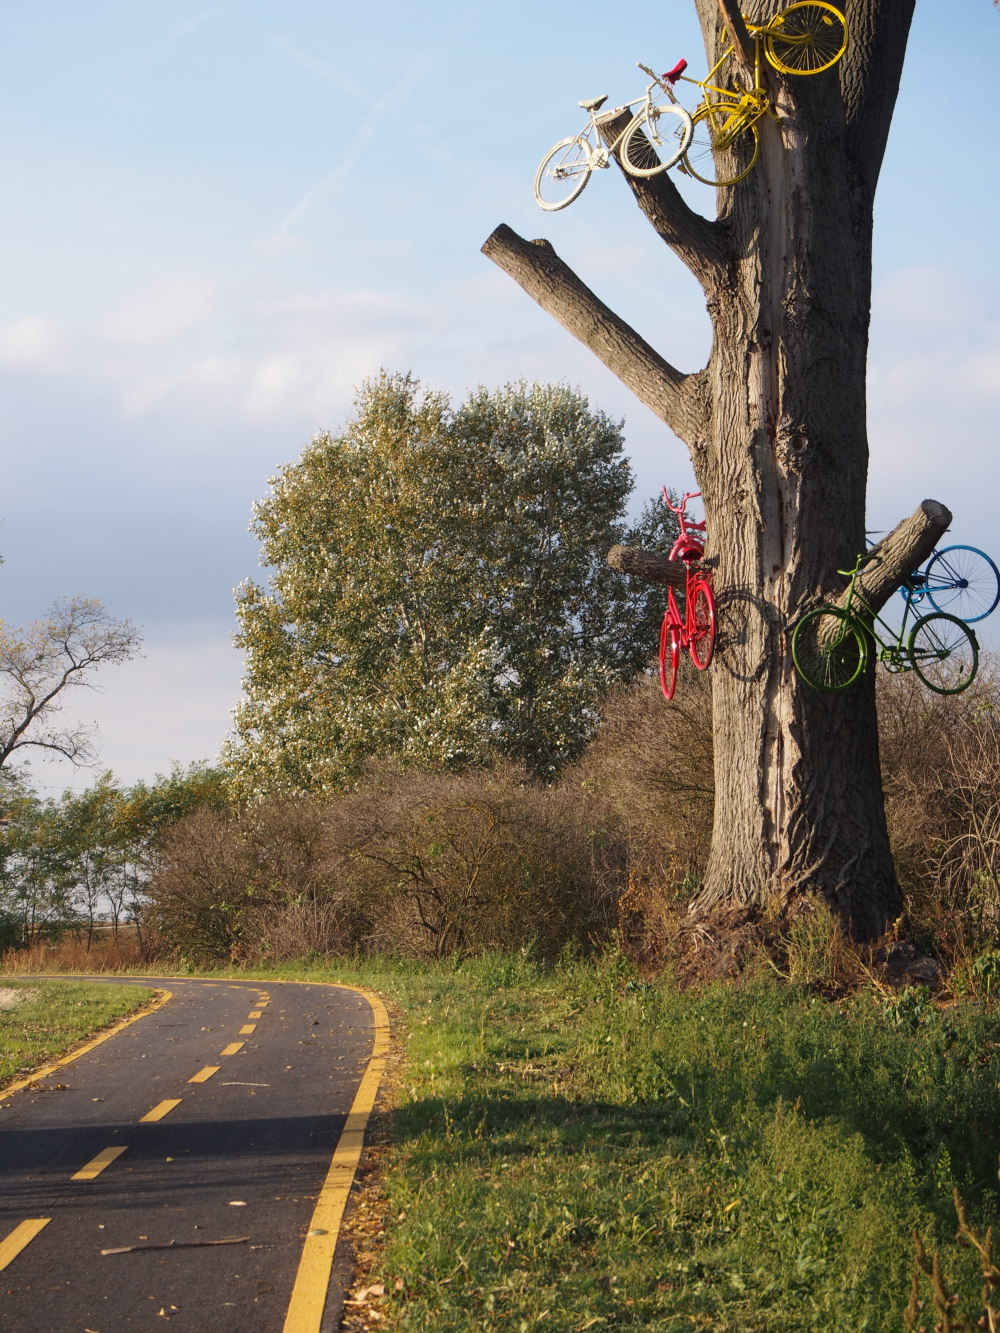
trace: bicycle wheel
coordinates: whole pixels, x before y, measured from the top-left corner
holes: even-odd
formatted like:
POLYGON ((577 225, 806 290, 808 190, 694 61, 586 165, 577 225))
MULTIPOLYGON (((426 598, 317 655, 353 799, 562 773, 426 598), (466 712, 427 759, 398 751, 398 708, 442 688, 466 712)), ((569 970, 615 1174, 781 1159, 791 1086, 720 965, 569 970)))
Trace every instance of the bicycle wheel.
POLYGON ((669 605, 661 627, 659 651, 659 665, 661 689, 666 700, 671 700, 675 692, 680 660, 680 627, 672 617, 669 605))
POLYGON ((861 675, 867 663, 868 649, 865 632, 849 614, 839 608, 821 607, 806 614, 796 623, 792 637, 792 655, 795 666, 802 678, 813 688, 831 691, 845 689, 861 675))
POLYGON ((621 143, 620 158, 623 168, 631 175, 644 178, 659 174, 677 163, 689 146, 693 130, 692 119, 689 113, 677 104, 665 102, 660 104, 651 104, 641 113, 634 118, 626 130, 621 143))
POLYGON ((962 620, 955 616, 939 612, 924 617, 916 623, 908 641, 907 653, 914 670, 927 687, 940 694, 956 694, 966 689, 975 677, 978 667, 978 645, 975 635, 962 620))
POLYGON ((844 15, 831 4, 818 0, 801 0, 782 11, 767 23, 764 32, 764 50, 767 61, 783 74, 806 75, 818 73, 829 68, 840 59, 847 47, 848 33, 844 15))
POLYGON ((584 189, 591 174, 591 149, 588 140, 582 136, 573 136, 560 141, 550 150, 537 169, 534 182, 534 196, 538 206, 547 211, 556 211, 567 206, 575 200, 584 189))
POLYGON ((710 665, 714 650, 716 630, 716 610, 714 594, 709 584, 702 580, 695 585, 692 593, 693 599, 693 617, 694 627, 692 637, 688 644, 690 655, 696 667, 700 670, 705 670, 710 665))
POLYGON ((991 614, 1000 601, 1000 573, 990 557, 975 547, 955 546, 942 549, 934 554, 924 570, 924 587, 934 608, 939 611, 955 615, 967 623, 978 621, 991 614))
POLYGON ((757 127, 754 122, 747 123, 744 115, 724 104, 705 103, 694 112, 691 143, 683 156, 681 169, 703 183, 720 187, 735 184, 749 174, 758 160, 760 149, 757 127))

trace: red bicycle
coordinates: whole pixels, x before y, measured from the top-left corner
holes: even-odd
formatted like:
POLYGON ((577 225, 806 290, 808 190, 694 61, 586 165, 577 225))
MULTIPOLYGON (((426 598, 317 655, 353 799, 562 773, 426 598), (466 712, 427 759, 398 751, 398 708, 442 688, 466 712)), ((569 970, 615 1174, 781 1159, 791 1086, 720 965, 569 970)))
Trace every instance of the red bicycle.
POLYGON ((675 691, 682 647, 687 647, 696 668, 703 671, 710 665, 714 649, 716 629, 716 606, 710 573, 699 566, 704 550, 705 520, 698 522, 688 519, 685 512, 688 500, 699 497, 700 492, 686 493, 677 507, 673 505, 664 486, 663 493, 665 505, 679 516, 680 533, 669 554, 670 559, 683 561, 686 565, 683 615, 679 609, 673 586, 668 587, 667 607, 661 629, 659 651, 660 681, 664 698, 671 700, 675 691))

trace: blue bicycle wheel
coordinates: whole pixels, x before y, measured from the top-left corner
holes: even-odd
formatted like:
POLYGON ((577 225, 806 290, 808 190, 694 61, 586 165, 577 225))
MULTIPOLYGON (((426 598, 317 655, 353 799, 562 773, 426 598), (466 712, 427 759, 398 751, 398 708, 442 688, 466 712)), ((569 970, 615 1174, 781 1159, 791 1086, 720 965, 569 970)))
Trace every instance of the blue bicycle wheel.
POLYGON ((1000 573, 992 559, 982 551, 968 546, 952 546, 936 552, 925 567, 923 587, 936 610, 956 616, 966 623, 978 621, 992 613, 1000 601, 1000 573))

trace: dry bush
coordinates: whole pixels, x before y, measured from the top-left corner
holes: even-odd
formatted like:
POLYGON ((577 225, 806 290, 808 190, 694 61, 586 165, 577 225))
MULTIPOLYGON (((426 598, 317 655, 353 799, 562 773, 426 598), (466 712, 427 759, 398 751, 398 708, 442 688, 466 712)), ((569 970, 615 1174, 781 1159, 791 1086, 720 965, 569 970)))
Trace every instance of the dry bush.
POLYGON ((598 798, 535 786, 519 771, 504 769, 453 776, 414 773, 371 775, 363 789, 332 799, 267 800, 236 813, 201 812, 177 824, 164 843, 162 864, 151 885, 149 919, 165 949, 198 960, 345 954, 373 950, 427 957, 525 946, 548 958, 570 942, 584 946, 613 929, 618 895, 624 882, 624 848, 598 798))
POLYGON ((982 660, 979 674, 968 690, 957 696, 938 696, 924 689, 912 675, 881 676, 879 694, 880 744, 890 837, 910 919, 932 947, 954 959, 995 947, 1000 943, 1000 674, 995 658, 982 660))
POLYGON ((616 920, 617 900, 625 880, 625 853, 622 839, 603 802, 593 796, 568 790, 538 787, 517 769, 501 768, 455 776, 407 773, 336 802, 340 855, 349 866, 355 889, 366 901, 381 905, 372 945, 378 949, 428 956, 529 947, 540 957, 552 957, 568 944, 586 947, 609 934, 616 920))
POLYGON ((147 923, 160 947, 195 961, 216 960, 248 961, 261 957, 284 957, 313 952, 327 954, 351 952, 368 923, 332 873, 333 857, 325 804, 309 798, 274 798, 233 813, 203 809, 173 826, 163 840, 159 865, 150 884, 147 923))
POLYGON ((628 841, 630 878, 633 885, 685 888, 697 882, 703 871, 709 848, 713 815, 714 787, 710 680, 707 675, 682 662, 682 673, 674 699, 666 702, 654 677, 643 677, 610 698, 603 711, 604 718, 586 754, 564 780, 602 797, 622 822, 628 841))

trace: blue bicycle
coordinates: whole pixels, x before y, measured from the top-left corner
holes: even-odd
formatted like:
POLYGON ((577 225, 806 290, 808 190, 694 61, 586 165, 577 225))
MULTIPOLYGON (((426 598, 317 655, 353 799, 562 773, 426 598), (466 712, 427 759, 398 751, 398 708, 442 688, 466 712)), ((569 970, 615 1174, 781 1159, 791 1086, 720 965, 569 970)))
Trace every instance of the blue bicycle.
POLYGON ((911 575, 900 591, 907 601, 918 603, 925 597, 937 611, 952 614, 968 624, 989 616, 1000 602, 1000 573, 992 559, 982 551, 968 546, 952 546, 934 551, 925 566, 911 575))

